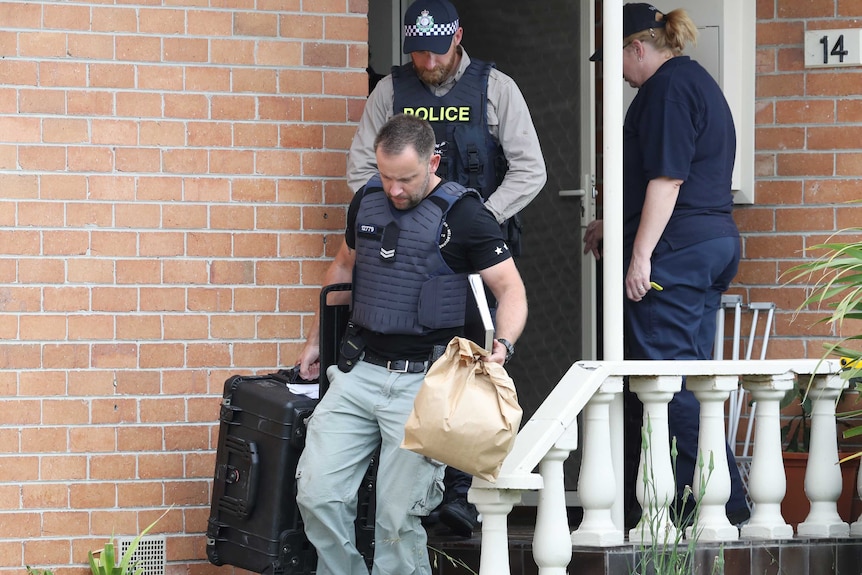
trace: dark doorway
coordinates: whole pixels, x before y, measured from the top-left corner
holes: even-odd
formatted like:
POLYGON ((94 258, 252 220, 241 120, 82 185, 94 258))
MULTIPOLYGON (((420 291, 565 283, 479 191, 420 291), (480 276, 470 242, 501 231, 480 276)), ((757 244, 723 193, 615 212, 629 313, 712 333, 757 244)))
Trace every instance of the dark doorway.
MULTIPOLYGON (((526 422, 574 362, 582 358, 581 305, 581 269, 580 198, 561 197, 559 191, 581 188, 581 174, 590 171, 580 165, 580 67, 589 63, 578 58, 578 34, 581 16, 578 2, 559 0, 528 2, 509 0, 451 0, 458 10, 464 32, 462 44, 471 57, 494 62, 498 68, 516 81, 528 104, 540 139, 548 173, 548 181, 542 192, 524 211, 524 253, 516 260, 526 285, 529 303, 529 318, 526 330, 518 342, 516 356, 507 368, 515 382, 526 422)), ((369 48, 375 52, 375 37, 380 44, 379 53, 391 45, 392 37, 382 30, 383 21, 371 21, 369 48)), ((382 12, 389 19, 389 13, 376 4, 384 2, 403 13, 410 0, 370 0, 369 14, 382 12)), ((566 489, 575 490, 577 455, 572 454, 566 467, 566 489)), ((401 36, 400 21, 396 35, 401 36)))
POLYGON ((452 0, 458 10, 464 32, 462 44, 471 57, 495 62, 498 68, 517 82, 528 104, 539 135, 548 171, 548 181, 542 192, 524 211, 524 250, 517 262, 527 287, 530 311, 526 331, 518 343, 515 359, 507 367, 516 383, 526 421, 573 363, 581 358, 580 297, 580 199, 559 196, 559 190, 579 188, 580 166, 579 66, 576 37, 580 18, 577 3, 560 0, 529 2, 490 0, 452 0))

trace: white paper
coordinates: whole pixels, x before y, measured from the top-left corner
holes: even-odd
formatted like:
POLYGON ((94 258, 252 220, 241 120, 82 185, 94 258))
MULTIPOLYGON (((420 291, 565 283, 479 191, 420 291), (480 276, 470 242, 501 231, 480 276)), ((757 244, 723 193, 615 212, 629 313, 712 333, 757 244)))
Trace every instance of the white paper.
POLYGON ((289 383, 287 386, 288 390, 295 395, 303 395, 313 399, 319 399, 319 384, 315 383, 304 384, 294 383, 289 383))
POLYGON ((488 303, 486 296, 483 282, 479 274, 469 274, 468 279, 477 305, 484 329, 484 341, 474 342, 482 347, 490 354, 493 350, 493 343, 495 330, 488 303))

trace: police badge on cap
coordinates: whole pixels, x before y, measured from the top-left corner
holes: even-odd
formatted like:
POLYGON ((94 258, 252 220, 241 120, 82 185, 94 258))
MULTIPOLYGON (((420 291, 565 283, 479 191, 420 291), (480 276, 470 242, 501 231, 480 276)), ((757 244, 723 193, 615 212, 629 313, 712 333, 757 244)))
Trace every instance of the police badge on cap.
POLYGON ((447 0, 418 0, 408 7, 404 19, 404 38, 403 53, 407 54, 419 51, 428 51, 438 54, 445 54, 451 46, 452 38, 459 28, 459 18, 455 7, 447 0))

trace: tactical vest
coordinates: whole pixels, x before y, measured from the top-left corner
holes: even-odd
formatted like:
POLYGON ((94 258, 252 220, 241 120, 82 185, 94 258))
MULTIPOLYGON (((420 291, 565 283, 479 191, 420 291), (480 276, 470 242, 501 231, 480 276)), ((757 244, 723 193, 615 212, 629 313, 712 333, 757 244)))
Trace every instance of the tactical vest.
POLYGON ((457 274, 445 263, 439 246, 444 219, 453 204, 467 193, 476 193, 452 182, 446 182, 411 210, 400 211, 393 208, 382 188, 378 175, 367 183, 357 213, 355 227, 356 258, 353 277, 353 305, 351 318, 353 322, 369 330, 385 334, 423 335, 433 330, 463 326, 468 285, 465 274, 457 274))
POLYGON ((448 93, 440 97, 435 96, 419 79, 411 62, 392 69, 394 92, 393 113, 410 113, 428 121, 434 129, 438 153, 442 156, 437 175, 446 180, 457 182, 466 187, 476 189, 484 199, 488 198, 503 180, 507 167, 507 163, 499 142, 488 132, 487 111, 487 91, 489 74, 494 65, 477 60, 472 60, 463 75, 448 93))

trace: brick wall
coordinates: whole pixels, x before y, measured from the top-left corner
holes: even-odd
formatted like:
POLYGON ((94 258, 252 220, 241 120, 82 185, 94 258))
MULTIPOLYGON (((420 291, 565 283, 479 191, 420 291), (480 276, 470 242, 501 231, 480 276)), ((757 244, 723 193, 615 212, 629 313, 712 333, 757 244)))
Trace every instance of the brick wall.
MULTIPOLYGON (((25 564, 83 573, 87 550, 99 548, 109 535, 134 535, 171 503, 178 505, 157 527, 167 534, 171 573, 217 571, 203 560, 217 411, 222 383, 228 374, 266 370, 293 362, 324 270, 337 242, 350 192, 343 181, 345 152, 364 103, 368 0, 143 0, 139 3, 29 1, 0 3, 0 408, 0 571, 20 573, 25 564)), ((803 248, 862 220, 860 208, 840 204, 860 197, 862 102, 858 97, 860 69, 806 71, 801 64, 804 29, 858 26, 862 5, 844 0, 758 0, 757 204, 737 209, 745 256, 733 290, 749 301, 774 301, 780 306, 769 357, 818 356, 826 328, 811 327, 813 311, 790 321, 805 292, 801 285, 777 290, 782 272, 802 257, 803 248)))
POLYGON ((168 535, 167 555, 172 573, 216 570, 202 562, 220 392, 226 375, 293 364, 323 272, 344 222, 346 151, 367 92, 367 0, 171 0, 67 2, 29 1, 0 3, 0 410, 0 571, 20 574, 25 564, 83 573, 88 550, 99 548, 110 535, 135 535, 171 503, 178 506, 157 527, 168 535))
MULTIPOLYGON (((741 207, 734 212, 743 236, 743 260, 732 291, 744 295, 744 301, 774 301, 777 305, 775 332, 768 349, 769 358, 822 356, 824 340, 839 335, 832 326, 814 323, 826 313, 813 309, 794 314, 808 292, 804 284, 786 285, 789 276, 781 276, 787 269, 813 254, 804 250, 827 239, 833 232, 853 226, 862 226, 862 204, 849 205, 844 202, 862 199, 862 101, 859 97, 862 80, 862 67, 811 69, 804 68, 803 37, 806 30, 860 27, 862 4, 845 0, 819 0, 805 3, 794 0, 757 0, 756 109, 756 205, 741 207)), ((860 333, 860 322, 848 322, 842 335, 860 333)))

